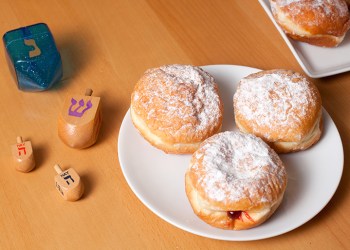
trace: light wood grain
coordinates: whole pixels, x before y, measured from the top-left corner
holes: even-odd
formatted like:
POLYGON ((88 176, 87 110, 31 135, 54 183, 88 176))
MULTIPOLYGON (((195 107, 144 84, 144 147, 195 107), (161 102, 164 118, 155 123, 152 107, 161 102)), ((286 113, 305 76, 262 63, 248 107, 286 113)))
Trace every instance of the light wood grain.
POLYGON ((35 1, 5 0, 0 2, 0 31, 3 35, 8 30, 40 22, 47 23, 53 34, 62 57, 64 74, 63 80, 48 92, 32 93, 19 91, 6 64, 4 49, 0 50, 0 118, 1 124, 0 135, 1 165, 0 186, 0 249, 253 249, 350 249, 350 220, 348 214, 350 207, 350 172, 348 168, 350 147, 350 72, 314 81, 320 90, 324 106, 332 117, 339 130, 344 145, 345 165, 343 176, 339 188, 327 206, 313 219, 299 228, 283 235, 265 240, 246 242, 230 242, 214 240, 194 235, 172 226, 155 215, 139 201, 128 186, 119 166, 117 150, 117 139, 121 122, 130 104, 130 95, 134 85, 143 72, 148 68, 171 63, 184 63, 198 65, 223 64, 239 64, 263 69, 282 68, 303 71, 257 1, 236 1, 184 0, 173 1, 157 0, 77 0, 35 1), (57 134, 57 119, 67 94, 83 92, 87 87, 92 88, 95 96, 100 96, 103 120, 99 137, 95 145, 83 150, 72 149, 63 144, 57 134), (57 161, 67 169, 73 166, 86 186, 82 199, 73 203, 64 201, 57 193, 53 181, 55 174, 52 167, 57 161), (11 166, 12 158, 10 147, 18 134, 32 142, 37 167, 29 173, 20 173, 11 166))

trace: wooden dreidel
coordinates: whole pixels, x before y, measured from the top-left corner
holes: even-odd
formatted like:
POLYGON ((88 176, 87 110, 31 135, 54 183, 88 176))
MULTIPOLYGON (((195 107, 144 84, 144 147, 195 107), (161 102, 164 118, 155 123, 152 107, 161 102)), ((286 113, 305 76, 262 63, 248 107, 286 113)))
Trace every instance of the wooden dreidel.
POLYGON ((75 201, 79 199, 80 199, 83 194, 84 190, 84 186, 80 179, 79 175, 77 173, 73 168, 69 168, 68 170, 62 171, 61 167, 57 164, 54 167, 54 168, 58 174, 58 175, 55 176, 55 184, 56 188, 65 200, 71 201, 75 201))
POLYGON ((92 89, 87 89, 85 95, 85 96, 80 95, 68 96, 65 101, 61 112, 58 119, 58 134, 61 140, 67 145, 73 148, 77 148, 79 149, 88 147, 92 145, 96 142, 101 124, 102 121, 100 103, 100 97, 92 97, 92 89))
POLYGON ((14 158, 15 162, 15 166, 16 170, 23 172, 28 172, 35 168, 35 163, 33 153, 32 146, 30 141, 27 141, 23 142, 22 137, 18 136, 17 139, 17 144, 11 146, 12 154, 14 158))

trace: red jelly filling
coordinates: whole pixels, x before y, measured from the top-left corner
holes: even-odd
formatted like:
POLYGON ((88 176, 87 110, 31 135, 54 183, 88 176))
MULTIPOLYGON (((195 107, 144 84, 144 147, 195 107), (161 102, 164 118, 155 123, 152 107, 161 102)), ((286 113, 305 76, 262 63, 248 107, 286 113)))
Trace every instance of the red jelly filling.
POLYGON ((232 219, 241 219, 242 211, 228 211, 227 213, 228 217, 230 217, 232 219))
POLYGON ((243 221, 242 216, 243 213, 245 217, 249 220, 253 222, 255 221, 250 217, 248 213, 244 211, 227 211, 227 215, 232 219, 238 219, 243 221))

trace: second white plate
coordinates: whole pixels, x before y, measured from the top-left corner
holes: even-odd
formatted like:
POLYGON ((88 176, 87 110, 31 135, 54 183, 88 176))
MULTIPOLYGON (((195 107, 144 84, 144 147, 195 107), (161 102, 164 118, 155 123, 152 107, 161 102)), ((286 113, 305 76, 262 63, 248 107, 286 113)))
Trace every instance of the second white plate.
MULTIPOLYGON (((201 221, 193 212, 185 194, 184 175, 189 163, 191 155, 176 155, 166 154, 150 145, 137 131, 132 124, 129 111, 125 116, 120 129, 118 141, 118 150, 120 165, 126 180, 137 197, 152 211, 166 221, 186 231, 206 237, 223 240, 242 241, 262 239, 279 235, 294 229, 305 223, 317 214, 328 202, 336 190, 342 175, 343 165, 343 150, 341 140, 336 127, 328 113, 323 109, 324 132, 320 141, 310 149, 302 152, 283 155, 281 157, 287 168, 288 174, 288 184, 283 202, 273 216, 263 224, 255 228, 242 231, 231 231, 214 228, 201 221)), ((234 122, 232 98, 239 80, 252 73, 260 70, 241 66, 219 65, 202 67, 216 78, 224 104, 224 112, 223 131, 236 130, 234 122)))
POLYGON ((334 48, 327 48, 316 46, 311 45, 306 43, 296 41, 292 39, 287 36, 276 22, 272 14, 270 5, 269 0, 259 0, 260 3, 277 29, 295 57, 307 75, 313 78, 318 78, 337 74, 345 72, 350 70, 350 34, 346 35, 343 41, 338 47, 334 48))

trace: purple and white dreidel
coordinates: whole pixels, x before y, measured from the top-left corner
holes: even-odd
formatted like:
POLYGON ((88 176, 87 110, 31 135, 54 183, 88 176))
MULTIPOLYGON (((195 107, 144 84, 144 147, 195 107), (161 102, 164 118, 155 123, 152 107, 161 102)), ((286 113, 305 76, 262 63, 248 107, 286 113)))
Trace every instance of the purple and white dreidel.
POLYGON ((94 144, 97 140, 102 120, 101 114, 100 101, 100 97, 96 97, 92 96, 92 90, 87 88, 85 95, 69 95, 66 99, 64 103, 63 107, 59 115, 58 122, 58 134, 60 139, 68 146, 74 148, 80 149, 89 147, 94 144))

